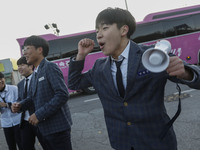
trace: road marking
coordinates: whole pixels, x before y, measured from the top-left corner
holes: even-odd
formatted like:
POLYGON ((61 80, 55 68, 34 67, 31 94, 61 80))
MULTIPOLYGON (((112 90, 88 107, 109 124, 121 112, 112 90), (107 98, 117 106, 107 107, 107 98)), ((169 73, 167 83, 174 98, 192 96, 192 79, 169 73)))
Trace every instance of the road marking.
POLYGON ((95 98, 93 99, 86 100, 83 102, 89 102, 97 100, 99 100, 99 98, 95 98))
MULTIPOLYGON (((193 89, 189 90, 181 91, 181 93, 186 93, 191 92, 196 90, 197 89, 193 89)), ((176 92, 176 93, 173 94, 175 95, 179 93, 180 92, 176 92)))

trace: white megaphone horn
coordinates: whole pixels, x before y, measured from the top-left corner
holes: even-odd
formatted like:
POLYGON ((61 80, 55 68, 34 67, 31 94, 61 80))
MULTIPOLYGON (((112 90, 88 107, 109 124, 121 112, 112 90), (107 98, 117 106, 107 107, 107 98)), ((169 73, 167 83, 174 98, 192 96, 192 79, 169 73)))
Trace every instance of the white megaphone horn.
POLYGON ((150 48, 145 51, 142 56, 142 62, 144 67, 148 70, 152 72, 156 73, 164 71, 168 67, 169 63, 169 55, 168 55, 171 49, 171 45, 169 41, 165 40, 162 40, 157 42, 154 48, 150 48))

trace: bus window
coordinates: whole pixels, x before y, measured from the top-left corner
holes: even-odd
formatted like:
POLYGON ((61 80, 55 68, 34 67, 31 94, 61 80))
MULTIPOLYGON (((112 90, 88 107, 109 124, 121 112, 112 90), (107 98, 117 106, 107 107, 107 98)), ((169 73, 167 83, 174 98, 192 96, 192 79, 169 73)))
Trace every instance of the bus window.
POLYGON ((161 23, 159 22, 150 22, 152 23, 140 24, 137 25, 135 33, 131 36, 131 38, 134 42, 139 43, 155 40, 163 38, 163 28, 161 23))
POLYGON ((193 29, 189 26, 186 24, 182 24, 174 27, 177 35, 179 35, 192 32, 193 29))
POLYGON ((199 31, 200 31, 200 14, 195 14, 197 15, 193 15, 193 17, 192 17, 194 22, 195 28, 194 27, 194 32, 199 31))
POLYGON ((192 20, 190 16, 186 16, 186 17, 175 18, 163 21, 163 27, 165 31, 165 37, 170 37, 178 35, 180 35, 188 33, 193 32, 194 26, 193 20, 192 20))
MULTIPOLYGON (((49 55, 47 57, 48 60, 56 60, 56 59, 69 57, 76 54, 77 53, 78 43, 81 39, 85 38, 89 38, 94 39, 95 43, 95 47, 97 47, 96 34, 94 31, 93 33, 76 36, 63 38, 62 39, 58 39, 49 41, 49 47, 50 47, 49 51, 49 55)), ((99 49, 98 50, 99 52, 99 49)))
POLYGON ((58 41, 57 42, 51 41, 49 41, 49 54, 47 55, 52 56, 53 56, 53 57, 57 55, 60 55, 60 51, 61 53, 60 49, 60 45, 58 41))

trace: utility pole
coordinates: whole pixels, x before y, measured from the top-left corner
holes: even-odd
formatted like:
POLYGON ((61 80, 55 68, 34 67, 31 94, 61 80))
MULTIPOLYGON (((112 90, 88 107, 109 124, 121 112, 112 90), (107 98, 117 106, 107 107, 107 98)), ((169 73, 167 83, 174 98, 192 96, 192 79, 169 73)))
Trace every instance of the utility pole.
POLYGON ((128 7, 127 0, 125 0, 126 9, 128 10, 128 7))

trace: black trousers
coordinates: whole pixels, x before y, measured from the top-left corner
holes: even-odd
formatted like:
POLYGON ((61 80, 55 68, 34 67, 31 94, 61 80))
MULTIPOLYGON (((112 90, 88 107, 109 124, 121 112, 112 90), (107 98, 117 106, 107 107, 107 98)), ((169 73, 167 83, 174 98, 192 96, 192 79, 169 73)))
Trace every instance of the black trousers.
POLYGON ((44 150, 48 150, 45 141, 44 143, 44 139, 41 134, 38 128, 39 127, 34 126, 30 124, 29 123, 29 122, 24 120, 20 129, 21 133, 21 137, 22 141, 23 150, 35 150, 35 138, 37 137, 43 149, 44 150))
POLYGON ((9 150, 17 150, 17 145, 19 150, 23 150, 22 147, 20 133, 19 125, 17 125, 12 127, 7 128, 3 128, 4 132, 4 133, 6 140, 9 150))
POLYGON ((69 130, 71 129, 60 132, 52 134, 45 136, 44 135, 45 141, 47 144, 48 149, 51 150, 72 150, 71 139, 71 130, 69 130))

